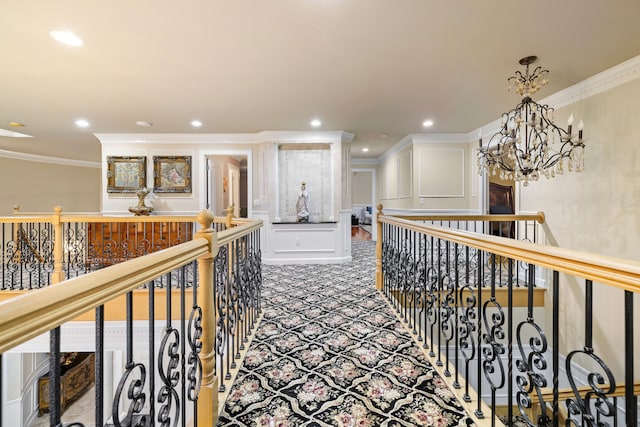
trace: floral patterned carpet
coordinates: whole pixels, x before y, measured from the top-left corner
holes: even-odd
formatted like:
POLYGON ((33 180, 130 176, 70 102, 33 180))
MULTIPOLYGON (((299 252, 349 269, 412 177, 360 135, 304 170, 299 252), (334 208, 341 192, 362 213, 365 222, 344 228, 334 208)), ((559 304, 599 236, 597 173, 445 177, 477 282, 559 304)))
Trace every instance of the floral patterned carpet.
POLYGON ((426 360, 422 352, 374 288, 375 242, 353 241, 353 263, 337 265, 311 265, 263 266, 264 315, 219 417, 218 426, 464 426, 473 424, 446 385, 426 360))

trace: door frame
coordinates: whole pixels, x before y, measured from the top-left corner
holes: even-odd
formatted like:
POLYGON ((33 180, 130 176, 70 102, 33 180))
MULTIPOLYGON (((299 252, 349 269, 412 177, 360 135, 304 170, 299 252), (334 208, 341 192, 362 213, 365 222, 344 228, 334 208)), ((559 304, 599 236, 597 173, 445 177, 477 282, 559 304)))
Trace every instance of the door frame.
POLYGON ((244 156, 247 160, 247 172, 246 176, 247 182, 247 217, 251 219, 253 212, 253 178, 253 161, 252 150, 248 149, 243 150, 223 149, 213 149, 211 150, 201 150, 200 155, 203 160, 203 170, 199 171, 199 179, 202 181, 200 186, 202 193, 200 196, 201 204, 201 209, 205 209, 205 208, 209 195, 206 194, 209 187, 208 183, 209 175, 206 165, 210 156, 244 156))

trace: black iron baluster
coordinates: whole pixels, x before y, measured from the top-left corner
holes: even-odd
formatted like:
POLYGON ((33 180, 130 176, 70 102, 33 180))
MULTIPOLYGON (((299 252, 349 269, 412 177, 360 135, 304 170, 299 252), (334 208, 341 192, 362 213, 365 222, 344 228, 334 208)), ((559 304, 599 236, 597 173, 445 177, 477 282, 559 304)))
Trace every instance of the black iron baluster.
POLYGON ((483 272, 484 262, 483 258, 484 252, 479 250, 477 251, 478 257, 478 263, 477 267, 478 271, 477 278, 477 292, 478 296, 477 307, 477 326, 476 324, 477 332, 477 355, 478 353, 477 362, 477 391, 478 399, 477 408, 474 414, 479 418, 485 418, 481 408, 482 384, 481 371, 482 373, 482 357, 479 356, 482 354, 482 316, 482 290, 484 278, 484 270, 483 272))
POLYGON ((133 304, 132 291, 126 293, 126 360, 125 371, 119 383, 116 391, 112 408, 112 416, 113 422, 116 427, 130 426, 144 426, 153 421, 146 415, 141 413, 146 400, 146 395, 144 391, 146 378, 146 369, 144 365, 140 363, 135 363, 133 359, 133 304), (126 398, 130 401, 127 407, 124 419, 120 420, 120 404, 123 397, 124 388, 128 383, 126 398), (138 377, 134 377, 137 373, 138 377))
MULTIPOLYGON (((442 297, 443 289, 442 256, 442 240, 438 238, 437 253, 437 288, 435 293, 436 297, 435 302, 436 329, 438 332, 437 338, 438 346, 438 351, 436 363, 437 366, 444 366, 441 358, 442 352, 442 345, 441 341, 442 333, 442 322, 441 315, 442 297)), ((440 225, 442 225, 441 221, 440 225)))
MULTIPOLYGON (((189 368, 186 378, 189 382, 188 393, 188 399, 193 402, 194 421, 193 426, 198 426, 197 409, 197 405, 198 397, 202 380, 202 363, 199 354, 202 348, 202 310, 198 303, 198 298, 197 294, 199 290, 198 281, 198 276, 196 273, 196 260, 192 264, 194 273, 192 289, 193 291, 192 309, 189 318, 187 338, 190 350, 188 360, 189 368)), ((214 304, 216 300, 215 272, 214 270, 213 282, 214 304)), ((217 363, 214 363, 214 375, 217 375, 217 363)))
MULTIPOLYGON (((187 271, 193 263, 182 266, 180 270, 179 282, 180 292, 180 301, 179 305, 180 309, 180 362, 180 377, 182 378, 180 392, 180 402, 184 402, 181 406, 181 414, 182 426, 185 427, 186 423, 186 412, 187 404, 186 383, 187 379, 186 374, 186 364, 188 363, 186 353, 187 336, 186 329, 187 320, 186 319, 186 297, 185 293, 187 285, 187 271)), ((192 293, 196 294, 196 288, 194 284, 192 287, 192 293)))
POLYGON ((50 343, 49 366, 49 388, 48 392, 49 396, 49 414, 50 426, 61 426, 61 380, 60 349, 60 327, 50 330, 50 343))
MULTIPOLYGON (((452 313, 454 320, 454 372, 455 374, 453 384, 453 388, 460 389, 459 376, 459 317, 457 314, 460 307, 459 288, 459 250, 458 243, 454 243, 454 248, 455 254, 454 261, 455 265, 454 280, 454 298, 453 303, 454 305, 452 313)), ((458 222, 458 229, 460 225, 458 222)), ((447 353, 447 360, 449 356, 447 353)))
POLYGON ((513 273, 513 259, 510 258, 506 261, 508 262, 507 271, 508 284, 507 293, 507 310, 508 314, 507 337, 507 400, 507 419, 510 426, 513 419, 513 286, 514 282, 513 273))
POLYGON ((626 424, 630 426, 637 422, 638 412, 637 408, 638 404, 637 396, 634 395, 634 311, 633 302, 634 294, 630 291, 625 291, 624 298, 625 311, 624 315, 625 319, 625 400, 626 424))
POLYGON ((560 367, 559 360, 559 309, 560 305, 559 284, 559 272, 554 270, 552 278, 553 304, 552 310, 553 314, 552 326, 553 342, 552 341, 553 348, 552 353, 553 385, 552 422, 554 427, 559 427, 559 371, 560 367))
POLYGON ((585 344, 583 349, 570 352, 566 358, 566 369, 569 382, 575 397, 567 400, 567 405, 570 421, 574 423, 585 422, 589 424, 598 423, 601 417, 613 418, 615 424, 617 421, 615 398, 608 397, 616 390, 616 382, 612 372, 603 360, 594 352, 592 339, 593 327, 593 285, 591 280, 585 280, 585 344), (590 390, 582 396, 576 384, 576 379, 573 373, 573 359, 578 355, 584 355, 591 359, 600 370, 598 373, 593 367, 588 375, 590 390), (595 407, 596 414, 592 413, 595 407))
POLYGON ((95 331, 96 335, 95 340, 95 426, 104 426, 104 365, 105 367, 104 358, 104 306, 102 305, 95 309, 95 331))
MULTIPOLYGON (((167 285, 165 289, 166 297, 165 311, 166 321, 164 333, 159 347, 157 363, 158 365, 158 373, 162 384, 159 390, 157 401, 161 405, 158 411, 157 421, 163 426, 167 426, 171 425, 171 419, 172 411, 175 418, 172 425, 176 425, 181 408, 179 396, 176 388, 180 381, 180 375, 178 369, 184 359, 180 358, 179 351, 181 344, 181 340, 179 332, 173 325, 171 317, 172 305, 172 290, 173 286, 172 273, 167 273, 167 285), (176 407, 173 409, 174 401, 176 407)), ((150 329, 155 322, 153 313, 150 309, 150 329)), ((151 354, 154 348, 150 342, 151 354)), ((154 417, 154 411, 152 407, 151 416, 154 417)), ((151 366, 149 371, 152 372, 151 366)))
POLYGON ((491 261, 490 290, 490 296, 483 304, 482 316, 484 320, 483 347, 482 354, 484 359, 482 364, 485 377, 491 389, 491 403, 492 425, 495 425, 496 403, 496 391, 504 386, 506 380, 504 368, 502 361, 500 357, 505 351, 504 346, 501 342, 505 336, 503 326, 505 321, 503 309, 496 297, 497 277, 496 270, 501 268, 496 266, 502 262, 501 258, 495 254, 491 254, 488 259, 491 261), (493 313, 489 312, 493 308, 493 313))

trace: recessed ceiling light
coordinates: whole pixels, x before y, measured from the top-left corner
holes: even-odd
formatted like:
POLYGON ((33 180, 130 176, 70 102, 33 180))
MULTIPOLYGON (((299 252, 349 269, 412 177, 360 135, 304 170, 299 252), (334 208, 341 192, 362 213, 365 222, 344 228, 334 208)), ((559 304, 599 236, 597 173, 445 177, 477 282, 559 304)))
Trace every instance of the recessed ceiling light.
POLYGON ((203 125, 201 121, 199 120, 194 120, 190 122, 193 127, 201 127, 203 125))
POLYGON ((314 127, 318 127, 321 126, 322 122, 318 119, 313 119, 310 123, 310 125, 314 127))
POLYGON ((79 127, 89 127, 90 125, 90 124, 87 120, 83 119, 79 119, 74 123, 79 127))
POLYGON ((141 121, 136 121, 136 125, 142 127, 149 127, 153 126, 153 124, 147 121, 145 121, 139 120, 141 121))
POLYGON ((430 119, 426 119, 422 124, 422 126, 426 128, 429 127, 433 126, 434 122, 434 121, 430 119))
POLYGON ((384 133, 380 133, 379 136, 381 138, 387 138, 389 135, 388 134, 383 132, 384 133))
POLYGON ((49 34, 55 40, 66 45, 79 47, 84 45, 84 41, 71 32, 67 31, 56 30, 52 30, 49 34))
POLYGON ((362 152, 367 152, 370 150, 366 147, 364 148, 362 148, 362 152))
POLYGON ((13 127, 24 127, 25 125, 23 123, 15 122, 9 122, 9 125, 13 127))

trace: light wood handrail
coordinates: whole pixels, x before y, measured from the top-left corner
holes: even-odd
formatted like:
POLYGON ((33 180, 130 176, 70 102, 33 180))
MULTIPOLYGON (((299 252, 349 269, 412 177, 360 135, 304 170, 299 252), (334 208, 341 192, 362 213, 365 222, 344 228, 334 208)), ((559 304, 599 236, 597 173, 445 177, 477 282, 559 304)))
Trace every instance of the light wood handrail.
POLYGON ((535 221, 541 224, 545 222, 545 216, 543 212, 539 212, 534 214, 509 214, 499 215, 495 214, 489 215, 477 215, 473 214, 467 215, 449 215, 445 214, 429 215, 391 215, 396 218, 407 219, 417 221, 489 221, 494 222, 499 221, 503 222, 510 221, 535 221))
MULTIPOLYGON (((574 276, 605 284, 636 293, 640 293, 640 262, 599 255, 575 250, 541 245, 519 241, 511 239, 436 226, 421 224, 414 221, 393 216, 379 215, 378 221, 420 233, 424 233, 443 239, 509 258, 533 264, 574 276)), ((500 216, 490 216, 490 220, 500 220, 500 216)))

